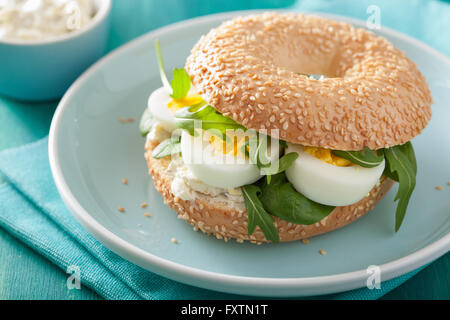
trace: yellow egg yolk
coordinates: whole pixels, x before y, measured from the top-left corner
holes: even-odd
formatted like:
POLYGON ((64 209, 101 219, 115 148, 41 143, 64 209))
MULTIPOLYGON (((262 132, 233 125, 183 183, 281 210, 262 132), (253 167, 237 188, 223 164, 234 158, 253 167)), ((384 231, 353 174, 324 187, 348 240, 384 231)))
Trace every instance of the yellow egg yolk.
MULTIPOLYGON (((227 155, 233 156, 237 156, 242 158, 246 158, 246 156, 242 149, 243 144, 245 143, 248 138, 244 136, 240 137, 237 135, 230 137, 229 142, 225 141, 220 138, 216 136, 211 135, 209 138, 209 143, 213 148, 217 152, 227 155)), ((249 151, 249 145, 246 146, 247 151, 249 151)))
POLYGON ((353 165, 351 164, 353 163, 346 159, 337 156, 332 153, 331 150, 322 148, 312 147, 304 147, 304 150, 314 157, 329 164, 331 164, 335 166, 343 167, 347 167, 353 165))
POLYGON ((189 106, 192 106, 201 102, 205 100, 199 95, 195 94, 196 95, 189 95, 184 98, 180 99, 173 99, 168 103, 168 107, 173 113, 177 111, 178 109, 189 106))

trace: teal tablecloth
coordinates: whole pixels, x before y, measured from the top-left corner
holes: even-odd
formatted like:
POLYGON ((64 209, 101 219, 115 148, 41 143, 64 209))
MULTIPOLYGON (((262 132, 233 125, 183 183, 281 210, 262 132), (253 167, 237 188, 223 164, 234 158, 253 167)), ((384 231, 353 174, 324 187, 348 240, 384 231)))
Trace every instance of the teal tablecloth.
MULTIPOLYGON (((366 7, 374 1, 362 1, 304 0, 294 4, 292 0, 234 1, 230 0, 226 1, 195 0, 185 1, 167 0, 163 1, 123 0, 115 0, 112 15, 112 22, 109 49, 113 49, 127 41, 139 35, 163 25, 195 16, 223 11, 258 8, 272 8, 290 6, 301 10, 329 12, 366 19, 366 7)), ((38 298, 71 299, 98 298, 90 289, 68 291, 66 284, 66 275, 45 259, 17 241, 4 230, 0 229, 0 299, 15 298, 38 298)), ((395 1, 385 0, 376 2, 381 8, 382 24, 400 30, 424 41, 450 56, 450 6, 438 1, 395 1)), ((31 142, 47 135, 50 122, 57 102, 34 104, 22 103, 0 97, 0 150, 31 142)), ((387 298, 450 298, 450 277, 448 273, 450 265, 450 256, 447 254, 400 287, 388 294, 387 298)), ((0 195, 0 209, 2 204, 0 195)))

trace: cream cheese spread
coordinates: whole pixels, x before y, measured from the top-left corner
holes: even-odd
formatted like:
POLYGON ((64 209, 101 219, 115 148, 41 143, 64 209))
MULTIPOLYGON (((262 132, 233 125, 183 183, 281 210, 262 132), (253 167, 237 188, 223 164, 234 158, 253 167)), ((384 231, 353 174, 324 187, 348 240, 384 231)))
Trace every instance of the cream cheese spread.
POLYGON ((198 193, 214 197, 215 201, 227 203, 227 205, 239 210, 244 210, 245 208, 244 199, 240 188, 235 188, 227 189, 211 186, 198 179, 184 163, 181 157, 177 156, 173 156, 166 173, 174 177, 171 186, 172 193, 183 200, 191 201, 195 199, 198 193))
POLYGON ((0 0, 0 39, 11 40, 29 40, 29 41, 50 39, 55 37, 81 29, 91 22, 95 14, 95 8, 93 0, 0 0))
MULTIPOLYGON (((199 194, 214 197, 216 201, 225 203, 229 206, 241 211, 245 210, 245 205, 243 196, 240 188, 233 188, 227 189, 215 187, 206 184, 196 177, 193 173, 184 163, 182 157, 174 154, 165 173, 173 177, 171 188, 173 194, 183 200, 190 201, 194 200, 199 194)), ((171 133, 165 130, 159 122, 155 122, 147 135, 147 141, 154 141, 161 142, 171 136, 171 133)))
POLYGON ((148 134, 147 135, 147 141, 157 142, 161 142, 171 137, 171 133, 165 130, 163 126, 160 122, 156 121, 152 126, 148 134))

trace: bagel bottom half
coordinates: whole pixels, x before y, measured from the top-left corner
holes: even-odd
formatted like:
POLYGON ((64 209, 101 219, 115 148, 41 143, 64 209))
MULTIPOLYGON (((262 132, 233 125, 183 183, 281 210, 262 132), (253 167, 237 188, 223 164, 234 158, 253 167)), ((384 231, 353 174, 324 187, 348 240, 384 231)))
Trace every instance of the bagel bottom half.
MULTIPOLYGON (((162 196, 165 203, 177 212, 179 218, 194 226, 194 230, 200 230, 217 238, 227 241, 233 238, 240 242, 247 240, 254 243, 268 242, 258 226, 252 235, 248 235, 247 228, 248 215, 246 211, 239 211, 225 203, 218 203, 213 197, 200 193, 193 201, 186 201, 174 196, 171 190, 172 176, 167 173, 167 168, 170 162, 170 157, 159 159, 151 158, 152 151, 159 143, 150 141, 146 144, 145 158, 156 189, 162 196)), ((312 225, 301 225, 288 222, 275 217, 275 225, 279 231, 280 241, 285 242, 299 240, 331 231, 342 227, 356 220, 374 208, 377 203, 383 198, 390 189, 394 182, 383 175, 378 185, 374 187, 366 197, 357 203, 347 206, 338 207, 327 217, 321 221, 312 225)))

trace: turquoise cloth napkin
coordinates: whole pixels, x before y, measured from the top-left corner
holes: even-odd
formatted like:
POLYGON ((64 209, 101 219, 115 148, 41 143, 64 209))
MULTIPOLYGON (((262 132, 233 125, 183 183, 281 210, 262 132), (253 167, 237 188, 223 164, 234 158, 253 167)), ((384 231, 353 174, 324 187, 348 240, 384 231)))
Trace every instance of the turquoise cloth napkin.
MULTIPOLYGON (((181 284, 156 275, 132 264, 116 255, 96 241, 77 223, 64 206, 55 188, 49 168, 47 152, 47 138, 34 143, 0 153, 0 171, 6 177, 7 183, 0 185, 0 226, 49 259, 64 270, 71 265, 80 266, 82 283, 107 299, 223 299, 244 297, 213 292, 181 284)), ((380 7, 382 25, 396 29, 420 39, 450 56, 450 43, 447 38, 450 33, 450 6, 441 1, 411 0, 400 1, 384 0, 373 1, 347 0, 303 0, 290 7, 296 10, 327 12, 367 19, 366 7, 375 4, 380 7)), ((111 49, 147 31, 166 24, 194 16, 222 11, 254 8, 259 6, 269 8, 290 5, 294 2, 289 0, 239 1, 225 1, 191 0, 188 4, 174 0, 159 1, 115 0, 113 6, 110 45, 111 49)), ((26 105, 0 97, 0 149, 18 144, 14 140, 23 142, 32 140, 46 130, 49 118, 41 115, 34 108, 39 108, 44 113, 51 114, 55 104, 26 105), (14 135, 18 118, 26 118, 26 127, 20 131, 20 138, 14 135)), ((420 270, 416 270, 408 274, 383 283, 381 290, 362 289, 321 297, 333 299, 376 299, 403 283, 420 270)))

